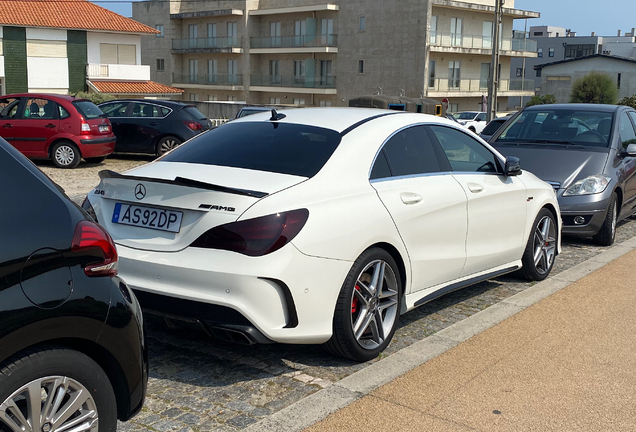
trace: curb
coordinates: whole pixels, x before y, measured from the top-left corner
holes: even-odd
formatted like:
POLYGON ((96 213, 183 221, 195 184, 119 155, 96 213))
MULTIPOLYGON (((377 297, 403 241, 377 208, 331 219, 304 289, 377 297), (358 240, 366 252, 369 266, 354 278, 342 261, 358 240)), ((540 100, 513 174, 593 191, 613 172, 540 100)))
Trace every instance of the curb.
POLYGON ((490 328, 590 274, 616 259, 636 249, 636 236, 577 265, 512 296, 401 350, 323 389, 244 429, 245 432, 299 432, 368 394, 372 391, 447 351, 474 336, 490 328))

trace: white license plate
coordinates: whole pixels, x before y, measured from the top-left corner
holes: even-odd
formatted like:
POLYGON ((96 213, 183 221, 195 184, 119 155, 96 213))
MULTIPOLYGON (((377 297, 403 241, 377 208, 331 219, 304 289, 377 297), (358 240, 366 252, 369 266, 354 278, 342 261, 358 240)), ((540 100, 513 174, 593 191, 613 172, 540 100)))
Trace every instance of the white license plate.
POLYGON ((116 203, 112 219, 113 223, 123 224, 159 230, 174 232, 179 232, 183 214, 182 212, 138 206, 121 203, 116 203))
POLYGON ((107 125, 99 125, 99 131, 102 132, 108 132, 109 130, 109 126, 107 125))

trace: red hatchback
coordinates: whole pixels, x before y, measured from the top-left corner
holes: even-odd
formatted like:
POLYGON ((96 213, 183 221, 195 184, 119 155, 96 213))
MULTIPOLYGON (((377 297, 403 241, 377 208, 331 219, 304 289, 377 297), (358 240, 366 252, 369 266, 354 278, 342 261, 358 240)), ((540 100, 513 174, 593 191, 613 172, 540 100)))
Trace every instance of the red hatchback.
POLYGON ((62 95, 25 93, 3 96, 0 100, 0 135, 22 153, 32 159, 50 159, 60 168, 75 168, 82 157, 88 162, 100 162, 114 150, 116 141, 109 119, 98 107, 88 100, 62 95))

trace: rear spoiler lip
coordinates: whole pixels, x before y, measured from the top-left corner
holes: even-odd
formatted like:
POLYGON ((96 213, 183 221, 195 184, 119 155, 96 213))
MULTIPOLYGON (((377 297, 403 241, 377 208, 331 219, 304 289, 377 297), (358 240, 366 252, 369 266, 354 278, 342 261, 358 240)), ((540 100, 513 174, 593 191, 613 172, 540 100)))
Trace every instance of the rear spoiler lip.
POLYGON ((230 194, 260 198, 266 197, 269 193, 264 192, 240 189, 222 186, 198 181, 181 177, 177 177, 173 180, 153 178, 132 176, 120 174, 110 170, 103 170, 99 172, 99 177, 102 179, 106 179, 110 178, 117 179, 133 180, 143 182, 149 182, 174 185, 201 189, 227 193, 230 194))

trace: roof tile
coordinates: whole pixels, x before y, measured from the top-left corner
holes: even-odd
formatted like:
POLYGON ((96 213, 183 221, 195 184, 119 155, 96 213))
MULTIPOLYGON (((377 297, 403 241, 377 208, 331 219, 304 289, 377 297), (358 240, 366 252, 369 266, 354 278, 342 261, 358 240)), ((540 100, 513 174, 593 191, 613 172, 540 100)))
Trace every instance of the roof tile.
POLYGON ((152 81, 140 82, 126 82, 104 81, 89 81, 100 93, 125 94, 179 94, 185 92, 183 90, 158 83, 152 81))

